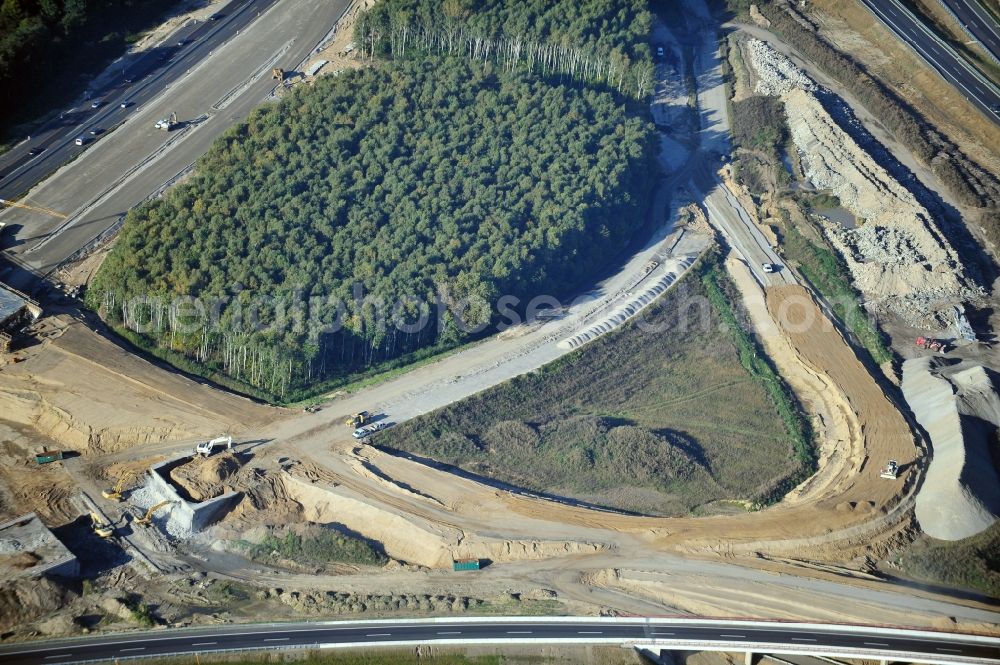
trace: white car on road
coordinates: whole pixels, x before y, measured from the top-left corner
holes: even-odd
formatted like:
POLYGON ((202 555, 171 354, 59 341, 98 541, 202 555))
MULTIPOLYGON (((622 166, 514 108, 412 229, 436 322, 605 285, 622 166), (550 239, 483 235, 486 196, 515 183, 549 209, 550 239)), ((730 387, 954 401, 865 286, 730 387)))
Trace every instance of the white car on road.
POLYGON ((388 427, 388 423, 382 422, 377 422, 354 430, 352 436, 356 439, 362 439, 374 433, 385 429, 388 427))

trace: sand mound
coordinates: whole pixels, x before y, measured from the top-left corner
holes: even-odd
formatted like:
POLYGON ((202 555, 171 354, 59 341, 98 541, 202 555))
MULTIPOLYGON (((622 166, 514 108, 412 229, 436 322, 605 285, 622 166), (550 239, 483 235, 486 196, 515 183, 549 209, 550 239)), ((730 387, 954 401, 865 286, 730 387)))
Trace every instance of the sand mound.
POLYGON ((947 364, 939 359, 925 357, 906 361, 903 366, 903 392, 918 421, 931 439, 933 454, 926 478, 916 498, 915 512, 922 529, 930 536, 944 540, 959 540, 977 534, 991 526, 1000 516, 1000 483, 988 449, 989 441, 1000 422, 1000 400, 991 374, 981 366, 965 367, 947 364))
POLYGON ((226 482, 241 470, 242 465, 238 458, 231 452, 205 458, 195 457, 190 461, 171 470, 170 477, 173 482, 185 491, 195 501, 203 501, 222 495, 226 490, 226 482))

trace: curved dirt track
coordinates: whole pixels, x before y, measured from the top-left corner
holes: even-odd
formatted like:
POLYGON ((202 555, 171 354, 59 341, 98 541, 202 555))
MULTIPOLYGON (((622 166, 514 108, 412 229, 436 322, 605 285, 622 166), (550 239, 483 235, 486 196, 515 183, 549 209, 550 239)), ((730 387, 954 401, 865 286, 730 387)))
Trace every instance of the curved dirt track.
POLYGON ((294 447, 330 469, 340 483, 371 500, 421 518, 459 528, 518 532, 527 525, 558 524, 565 527, 630 534, 654 546, 692 553, 785 553, 842 559, 869 546, 881 536, 890 536, 908 523, 911 503, 909 492, 916 449, 907 422, 803 287, 792 285, 768 288, 765 306, 778 325, 779 334, 796 353, 797 360, 817 381, 816 386, 840 386, 840 395, 823 403, 839 410, 847 426, 848 439, 838 439, 825 455, 829 461, 792 499, 757 513, 710 517, 660 518, 620 515, 496 489, 481 483, 362 446, 335 445, 331 456, 329 444, 317 441, 318 430, 299 436, 294 447), (880 479, 879 468, 888 459, 896 459, 904 470, 896 481, 880 479), (349 460, 360 456, 375 473, 358 474, 358 464, 349 460), (411 489, 406 492, 398 490, 399 484, 411 489))

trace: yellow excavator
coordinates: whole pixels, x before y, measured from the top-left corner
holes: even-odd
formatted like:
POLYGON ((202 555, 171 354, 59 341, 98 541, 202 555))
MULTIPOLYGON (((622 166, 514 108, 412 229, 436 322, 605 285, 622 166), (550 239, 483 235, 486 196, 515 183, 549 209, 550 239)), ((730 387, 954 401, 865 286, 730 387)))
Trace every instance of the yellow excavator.
POLYGON ((93 529, 96 535, 103 539, 108 538, 114 534, 114 530, 112 526, 106 523, 102 517, 95 511, 91 511, 90 515, 92 522, 93 529))
POLYGON ((156 504, 149 508, 145 515, 136 519, 134 523, 143 526, 148 526, 151 522, 154 513, 159 509, 173 503, 172 501, 167 500, 156 504))
POLYGON ((117 501, 119 502, 123 500, 122 493, 132 484, 138 479, 138 475, 132 470, 126 470, 122 475, 117 483, 113 488, 102 491, 102 496, 106 499, 117 501))

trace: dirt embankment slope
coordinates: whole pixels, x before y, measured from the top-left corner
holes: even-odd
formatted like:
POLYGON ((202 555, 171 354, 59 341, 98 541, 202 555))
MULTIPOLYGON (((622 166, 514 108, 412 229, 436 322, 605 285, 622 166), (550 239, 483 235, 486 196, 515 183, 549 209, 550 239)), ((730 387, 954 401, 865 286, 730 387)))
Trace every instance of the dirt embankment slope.
POLYGON ((856 481, 846 488, 839 501, 875 501, 880 507, 898 502, 901 488, 908 475, 904 472, 896 482, 879 479, 879 467, 889 459, 895 459, 902 465, 909 465, 916 460, 916 450, 910 428, 901 414, 830 322, 821 312, 809 293, 801 286, 784 286, 770 288, 767 293, 767 307, 805 363, 829 377, 833 384, 840 387, 863 432, 865 444, 864 456, 857 468, 856 481))
POLYGON ((77 450, 111 451, 145 443, 211 437, 227 431, 235 433, 260 427, 284 416, 289 412, 260 405, 160 368, 127 351, 78 322, 62 317, 45 321, 40 336, 44 339, 42 343, 19 352, 0 368, 0 418, 32 428, 63 446, 77 450))
POLYGON ((783 498, 785 505, 806 503, 841 493, 844 483, 849 484, 858 472, 866 454, 863 428, 856 413, 840 387, 821 369, 805 361, 768 311, 764 292, 755 280, 746 265, 730 256, 725 264, 740 292, 757 338, 811 419, 817 453, 818 472, 783 498))

